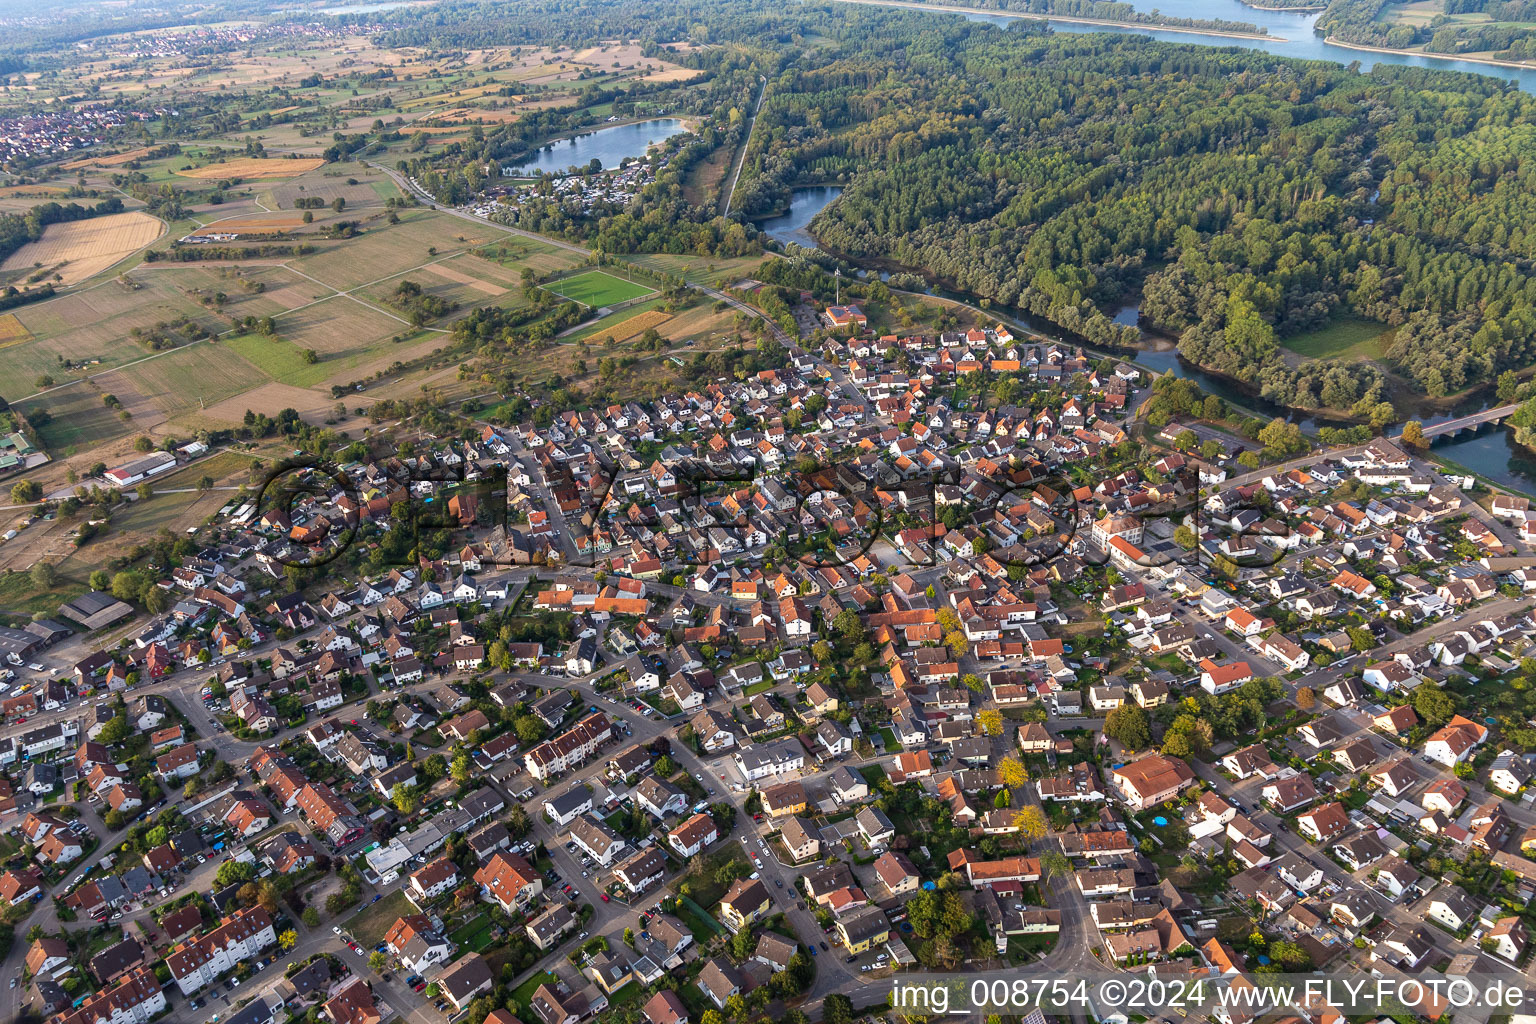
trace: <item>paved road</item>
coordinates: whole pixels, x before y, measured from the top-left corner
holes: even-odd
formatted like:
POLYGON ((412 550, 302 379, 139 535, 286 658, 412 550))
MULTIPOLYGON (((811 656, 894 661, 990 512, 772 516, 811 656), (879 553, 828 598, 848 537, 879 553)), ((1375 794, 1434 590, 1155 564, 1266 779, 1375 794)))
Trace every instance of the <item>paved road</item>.
POLYGON ((747 126, 747 131, 739 151, 733 163, 732 171, 727 182, 723 188, 720 199, 721 205, 721 216, 729 217, 734 191, 748 151, 766 93, 767 81, 766 76, 760 76, 761 84, 759 93, 747 126))

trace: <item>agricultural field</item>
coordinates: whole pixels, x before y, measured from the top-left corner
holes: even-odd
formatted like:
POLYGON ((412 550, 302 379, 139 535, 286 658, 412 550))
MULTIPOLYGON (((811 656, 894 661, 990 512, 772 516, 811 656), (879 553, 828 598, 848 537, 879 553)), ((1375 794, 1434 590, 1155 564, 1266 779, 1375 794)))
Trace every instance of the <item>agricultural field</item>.
POLYGON ((11 372, 0 378, 0 394, 12 401, 30 394, 39 375, 50 374, 61 383, 71 375, 60 366, 63 359, 93 373, 150 354, 127 336, 131 330, 188 317, 210 330, 221 329, 220 321, 175 286, 174 279, 166 274, 133 272, 133 286, 127 287, 113 280, 14 310, 14 315, 34 338, 6 349, 6 366, 11 372))
POLYGON ((321 158, 264 158, 242 157, 208 164, 190 169, 179 169, 175 172, 184 177, 203 180, 288 178, 294 177, 322 166, 324 162, 321 158))
POLYGON ((152 147, 140 147, 113 154, 90 155, 82 158, 66 162, 60 165, 60 169, 70 171, 93 167, 115 167, 132 162, 146 156, 152 152, 152 147))
POLYGON ((6 348, 24 343, 31 340, 33 335, 13 312, 0 315, 0 348, 6 348))
POLYGON ((322 359, 353 352, 383 340, 407 327, 406 321, 349 296, 336 296, 277 317, 278 333, 301 349, 314 349, 322 359))
POLYGON ((625 261, 655 273, 681 277, 691 283, 700 283, 724 286, 747 276, 752 276, 762 262, 762 256, 727 258, 657 253, 623 256, 625 261))
MULTIPOLYGON (((347 239, 316 239, 313 255, 267 261, 139 264, 124 274, 0 316, 0 342, 10 374, 0 382, 0 395, 29 412, 46 411, 39 437, 56 456, 89 456, 95 447, 117 445, 142 432, 152 436, 236 425, 250 408, 270 413, 291 406, 312 423, 336 417, 334 387, 348 388, 346 419, 381 396, 418 397, 424 382, 458 398, 484 391, 484 384, 459 382, 456 366, 422 365, 379 379, 450 344, 452 319, 482 305, 514 306, 523 302, 523 269, 537 276, 574 266, 580 257, 542 242, 515 238, 487 247, 501 233, 429 210, 413 209, 392 226, 374 214, 363 233, 347 239), (409 279, 456 304, 455 312, 424 329, 416 329, 386 300, 396 283, 409 279), (157 351, 129 336, 133 329, 150 331, 187 320, 215 339, 157 351), (235 321, 244 316, 274 318, 276 337, 236 333, 235 321), (122 402, 122 412, 104 403, 105 393, 122 402), (350 392, 359 381, 370 386, 367 392, 350 392)), ((266 213, 243 204, 227 211, 226 224, 291 223, 293 212, 266 213)))
POLYGON ((118 398, 132 415, 136 429, 143 430, 182 413, 222 401, 263 383, 266 378, 257 368, 215 343, 199 343, 170 352, 151 360, 145 360, 97 379, 101 387, 118 398))
POLYGON ((40 240, 23 245, 0 265, 0 271, 15 271, 33 267, 54 270, 63 285, 78 284, 107 269, 160 236, 164 226, 161 221, 142 211, 133 211, 47 226, 40 240))
POLYGON ((546 285, 547 289, 557 294, 590 307, 600 308, 643 297, 655 291, 653 287, 625 280, 599 270, 594 270, 557 280, 546 285))
POLYGON ((334 373, 334 367, 328 362, 307 363, 299 346, 288 340, 248 334, 221 339, 218 344, 237 354, 266 375, 270 380, 300 388, 312 387, 334 373))
POLYGON ((294 214, 277 214, 265 216, 240 216, 209 222, 208 229, 215 232, 266 233, 288 231, 302 228, 304 224, 302 216, 294 214))
POLYGON ((72 449, 88 449, 127 433, 133 428, 123 422, 117 412, 104 405, 101 391, 82 382, 48 391, 35 398, 15 404, 31 419, 41 410, 48 412, 48 421, 39 429, 40 439, 50 452, 63 452, 72 449))
MULTIPOLYGON (((284 408, 292 408, 308 422, 322 422, 332 411, 336 402, 328 394, 314 389, 271 381, 218 403, 190 410, 169 425, 182 430, 227 428, 241 423, 247 410, 266 412, 269 416, 284 408)), ((370 403, 349 398, 350 404, 365 406, 370 403)))
MULTIPOLYGON (((388 177, 378 170, 359 164, 330 164, 319 170, 304 174, 273 186, 261 194, 268 207, 279 210, 294 210, 299 199, 319 199, 323 204, 323 212, 329 214, 331 203, 340 198, 344 204, 343 217, 349 216, 357 210, 381 208, 386 200, 399 195, 399 190, 388 177)), ((317 221, 322 215, 322 210, 314 210, 317 221)))
POLYGON ((600 333, 603 338, 622 343, 638 337, 654 327, 658 329, 672 319, 672 314, 659 310, 647 310, 616 323, 610 328, 600 333))
POLYGON ((402 214, 398 225, 385 225, 380 221, 370 223, 367 231, 351 239, 316 242, 317 252, 288 262, 293 269, 337 290, 349 290, 367 284, 385 280, 462 249, 474 247, 488 241, 497 230, 488 226, 470 224, 462 219, 426 210, 412 210, 402 214))
POLYGON ((493 261, 504 267, 520 269, 525 266, 533 270, 536 277, 573 268, 580 264, 581 258, 571 251, 523 237, 506 236, 502 241, 478 250, 476 255, 483 259, 493 261))

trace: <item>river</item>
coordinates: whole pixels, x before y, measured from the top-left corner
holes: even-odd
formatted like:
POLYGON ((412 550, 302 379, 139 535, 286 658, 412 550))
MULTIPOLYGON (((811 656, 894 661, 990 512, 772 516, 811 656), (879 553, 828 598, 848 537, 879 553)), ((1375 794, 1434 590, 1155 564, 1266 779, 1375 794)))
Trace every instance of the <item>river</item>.
MULTIPOLYGON (((1264 28, 1273 39, 1226 38, 1168 30, 1119 28, 1052 21, 1051 26, 1054 31, 1074 33, 1129 31, 1170 41, 1208 46, 1237 46, 1263 50, 1280 56, 1330 61, 1346 65, 1356 61, 1364 71, 1379 63, 1432 67, 1475 73, 1518 82, 1523 90, 1536 92, 1536 69, 1510 68, 1464 60, 1359 50, 1325 41, 1312 27, 1323 13, 1256 9, 1234 0, 1128 0, 1139 11, 1159 10, 1169 16, 1226 20, 1253 24, 1264 28)), ((1016 20, 1006 15, 967 15, 968 20, 1005 26, 1016 20)))
POLYGON ((623 159, 644 156, 650 147, 684 131, 684 121, 674 118, 661 118, 603 128, 552 142, 536 151, 525 162, 508 166, 526 174, 563 172, 574 166, 585 167, 594 158, 599 159, 604 170, 617 168, 623 159))
MULTIPOLYGON (((1462 434, 1455 438, 1434 441, 1432 452, 1512 490, 1536 496, 1536 454, 1515 444, 1510 427, 1486 427, 1474 434, 1462 434)), ((1168 372, 1196 382, 1206 391, 1260 414, 1286 417, 1311 432, 1327 423, 1278 406, 1243 390, 1227 379, 1204 371, 1179 359, 1176 349, 1169 347, 1137 352, 1134 358, 1137 363, 1159 372, 1168 372)), ((1428 426, 1478 412, 1498 401, 1481 393, 1450 407, 1435 407, 1427 402, 1418 408, 1407 410, 1408 415, 1428 426)), ((1126 306, 1116 315, 1116 322, 1133 324, 1137 321, 1136 306, 1126 306)))

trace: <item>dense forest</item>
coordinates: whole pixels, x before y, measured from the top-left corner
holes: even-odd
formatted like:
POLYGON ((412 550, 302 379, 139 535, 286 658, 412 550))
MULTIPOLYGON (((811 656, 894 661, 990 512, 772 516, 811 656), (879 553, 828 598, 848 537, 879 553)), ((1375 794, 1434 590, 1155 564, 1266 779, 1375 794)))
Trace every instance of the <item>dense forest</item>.
MULTIPOLYGON (((1536 361, 1536 284, 1528 271, 1536 251, 1536 99, 1496 79, 1382 64, 1368 72, 1247 50, 1186 46, 1130 35, 1057 33, 1024 20, 1005 28, 906 10, 836 4, 786 8, 753 0, 683 1, 660 10, 633 2, 531 0, 509 9, 445 5, 405 17, 391 39, 444 46, 625 36, 707 74, 670 94, 677 110, 704 114, 701 133, 673 144, 669 167, 630 204, 581 218, 553 202, 528 204, 523 224, 610 251, 745 252, 759 244, 747 222, 784 209, 795 186, 837 182, 845 191, 811 226, 824 247, 847 259, 929 279, 1046 318, 1096 344, 1125 345, 1137 334, 1103 312, 1139 295, 1144 323, 1178 336, 1182 355, 1292 407, 1334 409, 1377 423, 1389 417, 1383 372, 1372 364, 1302 360, 1283 345, 1347 313, 1399 329, 1385 364, 1432 395, 1448 395, 1536 361), (737 145, 761 74, 769 84, 733 203, 733 222, 683 200, 681 172, 717 149, 737 145)), ((545 111, 410 165, 424 179, 449 186, 515 158, 574 122, 571 111, 545 111)))
POLYGON ((961 290, 1049 318, 1096 343, 1124 342, 1132 334, 1100 313, 1140 289, 1146 321, 1180 336, 1186 358, 1244 381, 1277 402, 1384 419, 1382 374, 1373 367, 1287 360, 1281 340, 1315 329, 1344 311, 1406 328, 1390 362, 1431 394, 1449 394, 1536 358, 1536 283, 1527 275, 1536 113, 1532 98, 1496 81, 1430 70, 1379 66, 1370 74, 1254 53, 1190 48, 1130 37, 1063 35, 961 24, 850 18, 832 46, 808 54, 771 85, 737 198, 743 212, 755 216, 781 208, 793 186, 836 180, 846 191, 812 224, 818 240, 853 259, 921 270, 961 290))

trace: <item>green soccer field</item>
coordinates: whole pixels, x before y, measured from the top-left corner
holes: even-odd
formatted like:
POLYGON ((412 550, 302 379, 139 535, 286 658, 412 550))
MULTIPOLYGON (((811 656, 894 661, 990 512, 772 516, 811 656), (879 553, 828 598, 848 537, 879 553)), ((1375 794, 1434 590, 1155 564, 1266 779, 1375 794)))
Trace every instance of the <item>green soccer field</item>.
POLYGON ((553 282, 545 287, 560 295, 588 306, 600 308, 651 294, 655 289, 649 286, 624 280, 600 271, 591 271, 553 282))

